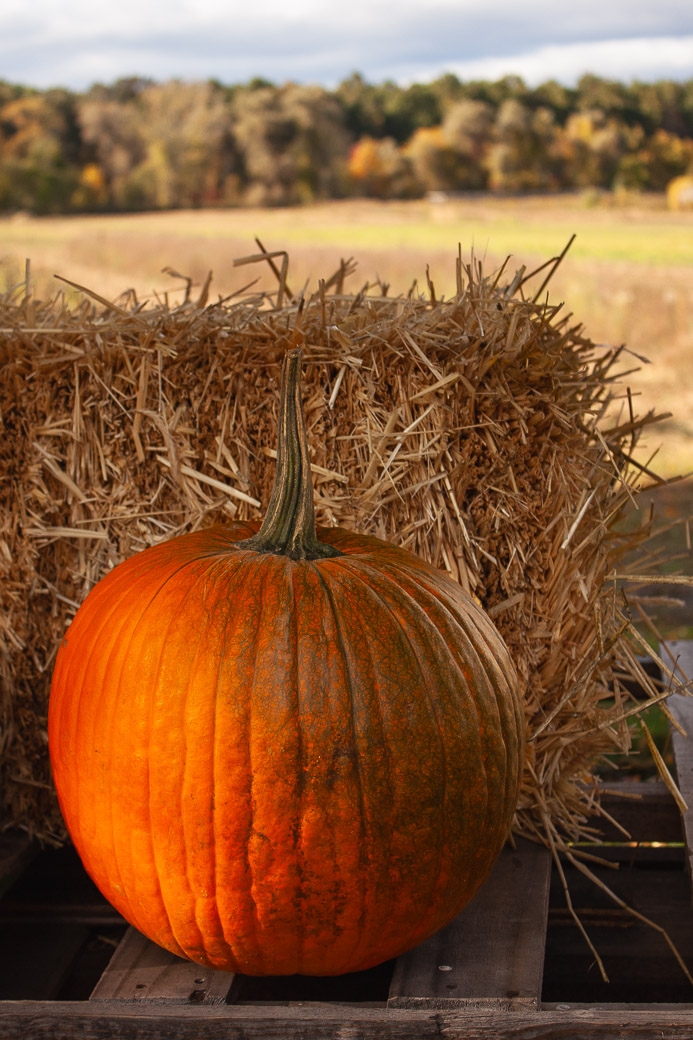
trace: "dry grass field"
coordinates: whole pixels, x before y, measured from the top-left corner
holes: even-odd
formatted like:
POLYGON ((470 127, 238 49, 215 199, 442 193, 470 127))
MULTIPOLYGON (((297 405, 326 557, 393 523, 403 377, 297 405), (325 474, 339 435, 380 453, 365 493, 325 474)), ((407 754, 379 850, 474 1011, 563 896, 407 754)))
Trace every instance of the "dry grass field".
MULTIPOLYGON (((365 281, 387 283, 391 294, 408 291, 414 279, 425 293, 427 266, 438 296, 452 294, 455 284, 455 259, 459 244, 465 263, 474 255, 489 271, 510 255, 510 271, 524 264, 530 271, 561 252, 573 233, 577 237, 548 290, 552 302, 560 301, 596 342, 625 344, 642 359, 632 358, 635 371, 627 378, 641 413, 653 407, 674 415, 650 431, 641 458, 659 449, 653 467, 666 476, 693 471, 693 213, 670 214, 659 199, 617 202, 576 196, 567 198, 471 199, 382 203, 355 200, 295 209, 206 211, 36 219, 22 214, 0 221, 0 290, 24 281, 25 259, 31 259, 31 291, 43 297, 69 287, 55 280, 56 273, 112 299, 133 287, 139 298, 176 291, 184 282, 162 271, 167 266, 201 284, 209 270, 213 270, 212 299, 236 292, 261 273, 259 266, 234 268, 233 259, 257 252, 256 235, 269 250, 287 249, 290 255, 289 282, 294 290, 331 274, 342 257, 354 257, 359 265, 347 288, 357 290, 365 281)), ((541 275, 527 286, 541 285, 541 275)))

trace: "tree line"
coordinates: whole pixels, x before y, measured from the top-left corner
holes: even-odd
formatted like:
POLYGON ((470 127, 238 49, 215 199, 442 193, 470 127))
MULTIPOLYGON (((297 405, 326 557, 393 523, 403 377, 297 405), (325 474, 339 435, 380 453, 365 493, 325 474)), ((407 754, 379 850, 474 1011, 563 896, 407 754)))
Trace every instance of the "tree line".
POLYGON ((426 85, 371 84, 355 73, 333 90, 293 83, 277 85, 261 78, 230 87, 217 81, 157 83, 145 78, 126 78, 79 93, 63 89, 38 90, 0 81, 0 210, 57 213, 254 205, 287 205, 352 196, 415 198, 430 192, 486 191, 512 193, 588 189, 662 191, 674 177, 693 171, 693 81, 624 84, 585 74, 573 89, 551 81, 532 89, 514 75, 495 82, 464 82, 449 73, 426 85))

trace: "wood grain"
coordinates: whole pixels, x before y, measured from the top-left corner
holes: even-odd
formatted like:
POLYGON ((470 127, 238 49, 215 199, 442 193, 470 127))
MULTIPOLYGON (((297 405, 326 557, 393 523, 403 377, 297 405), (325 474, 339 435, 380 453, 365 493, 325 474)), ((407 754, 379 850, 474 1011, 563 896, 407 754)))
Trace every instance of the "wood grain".
POLYGON ((601 785, 601 805, 631 836, 627 840, 620 831, 606 820, 594 820, 602 841, 621 843, 628 840, 640 842, 683 842, 681 815, 672 796, 662 781, 641 782, 624 780, 601 785))
POLYGON ((450 925, 410 952, 398 958, 390 988, 389 1007, 447 1007, 452 1003, 469 1007, 493 1007, 509 1010, 522 1006, 538 1007, 541 995, 551 864, 549 850, 520 838, 515 849, 505 846, 488 880, 473 901, 450 925))
MULTIPOLYGON (((672 694, 667 702, 673 714, 688 735, 684 737, 672 728, 672 747, 674 755, 678 787, 688 807, 688 811, 682 814, 683 829, 686 846, 686 858, 690 878, 693 878, 693 697, 680 694, 672 694)), ((693 679, 693 640, 680 641, 670 640, 667 645, 670 652, 678 662, 678 674, 685 679, 693 679)), ((665 649, 661 648, 665 661, 669 660, 665 649)))
POLYGON ((0 1002, 0 1040, 17 1040, 18 1036, 38 1040, 180 1040, 366 1040, 557 1040, 652 1040, 663 1037, 669 1040, 689 1040, 693 1033, 693 1005, 677 1008, 635 1010, 630 1006, 609 1008, 562 1005, 543 1012, 519 1009, 509 1014, 501 1011, 389 1009, 385 1010, 338 1008, 323 1005, 286 1008, 213 1006, 209 1007, 181 1007, 161 1005, 124 1005, 114 1002, 0 1002))
POLYGON ((90 1000, 99 1001, 114 999, 139 1003, 212 1005, 224 1003, 234 978, 232 974, 203 967, 177 957, 151 942, 135 929, 130 926, 91 995, 90 1000))

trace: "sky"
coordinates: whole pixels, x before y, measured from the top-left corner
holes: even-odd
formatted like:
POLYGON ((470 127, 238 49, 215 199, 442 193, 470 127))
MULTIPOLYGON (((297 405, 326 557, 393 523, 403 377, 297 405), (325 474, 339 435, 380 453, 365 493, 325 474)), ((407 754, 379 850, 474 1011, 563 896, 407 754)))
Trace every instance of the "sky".
POLYGON ((501 0, 350 0, 328 3, 323 0, 114 0, 0 0, 0 80, 38 87, 62 86, 78 90, 133 74, 160 81, 217 79, 229 85, 260 76, 278 84, 289 80, 333 87, 357 70, 372 84, 391 79, 401 84, 427 82, 449 71, 464 79, 489 79, 517 73, 532 87, 551 78, 570 86, 585 72, 624 82, 693 79, 693 0, 501 0))

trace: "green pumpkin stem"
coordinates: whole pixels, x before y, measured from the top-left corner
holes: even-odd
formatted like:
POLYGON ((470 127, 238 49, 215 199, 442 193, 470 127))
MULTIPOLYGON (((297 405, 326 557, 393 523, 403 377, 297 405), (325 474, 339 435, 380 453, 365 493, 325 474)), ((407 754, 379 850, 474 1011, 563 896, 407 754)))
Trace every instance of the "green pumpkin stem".
POLYGON ((276 473, 270 500, 264 520, 259 531, 249 539, 237 543, 238 547, 264 553, 285 555, 293 559, 311 560, 342 555, 341 551, 318 540, 315 527, 311 466, 301 402, 301 372, 302 350, 298 348, 287 351, 283 363, 280 399, 276 473))

